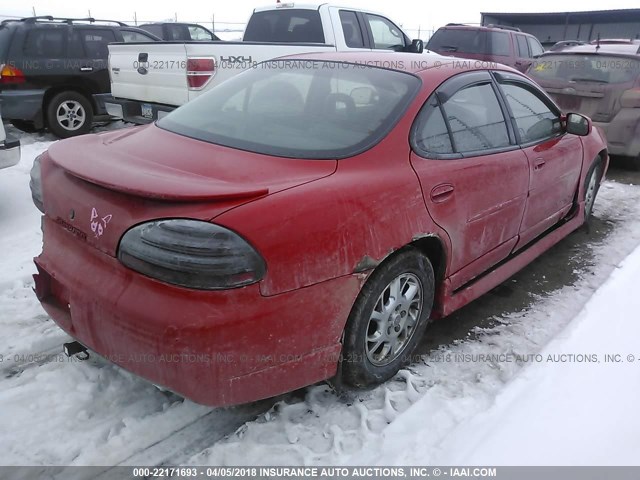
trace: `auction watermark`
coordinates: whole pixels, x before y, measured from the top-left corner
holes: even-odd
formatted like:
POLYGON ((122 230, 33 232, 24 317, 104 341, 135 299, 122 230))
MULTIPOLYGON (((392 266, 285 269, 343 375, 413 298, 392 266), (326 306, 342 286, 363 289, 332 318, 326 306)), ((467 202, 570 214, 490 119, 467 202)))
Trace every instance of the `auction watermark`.
POLYGON ((414 480, 452 478, 490 478, 500 480, 583 480, 587 478, 606 478, 610 480, 637 480, 640 476, 640 467, 579 467, 557 466, 553 467, 473 466, 354 466, 346 467, 324 466, 232 466, 228 467, 212 466, 140 466, 118 467, 101 466, 97 467, 57 466, 20 467, 0 466, 0 478, 7 479, 21 478, 78 479, 120 479, 127 480, 165 478, 205 478, 223 480, 254 479, 259 480, 282 479, 353 479, 384 480, 399 478, 414 480))

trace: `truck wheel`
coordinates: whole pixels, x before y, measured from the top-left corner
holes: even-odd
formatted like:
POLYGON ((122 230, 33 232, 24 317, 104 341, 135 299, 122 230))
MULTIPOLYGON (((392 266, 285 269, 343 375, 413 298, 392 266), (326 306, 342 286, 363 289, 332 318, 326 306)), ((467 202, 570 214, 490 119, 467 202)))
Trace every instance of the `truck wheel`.
POLYGON ((434 273, 430 260, 415 249, 407 249, 387 260, 374 271, 363 287, 357 298, 348 320, 345 330, 341 369, 341 378, 344 383, 356 387, 364 387, 381 383, 393 377, 402 366, 410 362, 410 357, 426 328, 433 304, 434 292, 434 273))
POLYGON ((81 94, 73 91, 65 91, 54 96, 49 102, 47 108, 47 121, 49 129, 56 135, 61 138, 66 138, 87 133, 92 126, 93 116, 92 106, 87 98, 81 94))

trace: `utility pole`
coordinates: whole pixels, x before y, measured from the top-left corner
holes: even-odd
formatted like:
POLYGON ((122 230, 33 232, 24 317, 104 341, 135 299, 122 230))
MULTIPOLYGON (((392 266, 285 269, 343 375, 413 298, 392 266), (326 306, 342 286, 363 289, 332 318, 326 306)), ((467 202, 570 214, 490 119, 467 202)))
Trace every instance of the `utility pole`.
POLYGON ((212 14, 212 32, 216 33, 215 32, 215 16, 216 15, 212 14))
POLYGON ((137 25, 137 14, 138 13, 134 12, 134 25, 138 26, 137 25))
POLYGON ((33 6, 32 5, 32 10, 34 18, 36 15, 37 17, 35 7, 33 6))

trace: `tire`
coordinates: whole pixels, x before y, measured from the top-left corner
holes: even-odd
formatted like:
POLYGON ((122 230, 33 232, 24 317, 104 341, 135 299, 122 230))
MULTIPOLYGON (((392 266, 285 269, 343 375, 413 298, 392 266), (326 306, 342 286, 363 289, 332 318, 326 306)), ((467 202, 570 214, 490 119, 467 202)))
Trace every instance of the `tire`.
POLYGON ((47 106, 47 124, 50 130, 56 135, 61 138, 66 138, 87 133, 91 128, 93 120, 93 112, 91 104, 87 98, 83 95, 74 91, 65 91, 54 96, 49 102, 47 106))
POLYGON ((585 178, 584 191, 584 204, 585 202, 584 217, 586 223, 588 221, 592 213, 596 197, 599 189, 603 171, 603 165, 600 157, 597 157, 592 164, 585 178))
POLYGON ((10 122, 12 126, 21 131, 27 133, 34 133, 39 130, 35 127, 34 122, 30 122, 22 120, 11 120, 10 122))
POLYGON ((381 383, 393 377, 403 365, 409 363, 412 354, 425 331, 432 308, 434 295, 434 273, 430 260, 415 249, 407 249, 399 252, 379 266, 371 275, 360 292, 349 316, 345 330, 341 366, 341 382, 354 387, 366 387, 381 383), (397 297, 402 297, 404 301, 398 302, 397 297))

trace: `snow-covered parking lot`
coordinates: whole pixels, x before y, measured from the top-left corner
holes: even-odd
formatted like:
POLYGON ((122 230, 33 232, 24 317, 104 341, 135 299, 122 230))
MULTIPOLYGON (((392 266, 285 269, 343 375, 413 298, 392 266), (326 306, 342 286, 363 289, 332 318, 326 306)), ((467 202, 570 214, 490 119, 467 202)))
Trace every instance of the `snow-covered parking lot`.
POLYGON ((28 184, 31 163, 54 139, 47 135, 23 135, 21 164, 0 173, 0 465, 62 465, 257 464, 282 465, 351 464, 635 465, 640 464, 640 416, 636 412, 640 392, 639 297, 635 291, 640 269, 640 174, 614 168, 600 190, 590 232, 580 229, 497 289, 451 317, 431 325, 421 346, 422 361, 402 371, 393 381, 367 392, 335 392, 324 383, 278 398, 227 409, 209 409, 163 391, 94 355, 87 361, 69 360, 61 354, 61 344, 69 339, 45 314, 32 291, 33 257, 39 254, 41 241, 39 213, 32 204, 28 184))

